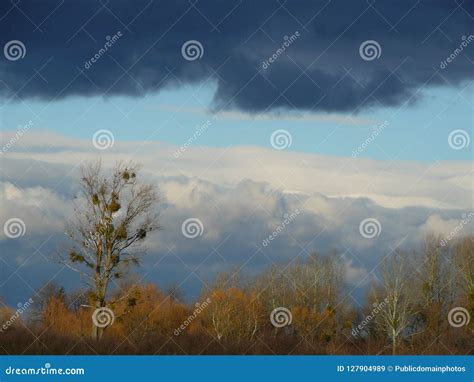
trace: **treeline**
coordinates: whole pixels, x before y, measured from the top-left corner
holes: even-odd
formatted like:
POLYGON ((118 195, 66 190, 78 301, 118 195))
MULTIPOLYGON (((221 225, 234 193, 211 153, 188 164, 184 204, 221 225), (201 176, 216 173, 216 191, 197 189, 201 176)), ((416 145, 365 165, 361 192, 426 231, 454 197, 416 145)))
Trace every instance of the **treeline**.
POLYGON ((179 289, 173 288, 164 293, 154 285, 122 283, 120 291, 110 296, 108 306, 97 313, 94 304, 95 298, 91 292, 67 295, 62 288, 50 284, 41 289, 38 296, 31 298, 35 302, 19 315, 14 309, 1 309, 0 353, 5 354, 469 354, 474 340, 472 316, 474 309, 474 236, 441 244, 439 238, 429 237, 421 248, 411 252, 396 251, 387 255, 366 279, 370 283, 364 305, 352 297, 351 288, 346 285, 344 265, 337 255, 320 256, 314 253, 304 261, 270 269, 252 280, 243 281, 237 273, 221 274, 193 305, 185 304, 179 289), (92 320, 104 330, 101 339, 94 337, 92 320))

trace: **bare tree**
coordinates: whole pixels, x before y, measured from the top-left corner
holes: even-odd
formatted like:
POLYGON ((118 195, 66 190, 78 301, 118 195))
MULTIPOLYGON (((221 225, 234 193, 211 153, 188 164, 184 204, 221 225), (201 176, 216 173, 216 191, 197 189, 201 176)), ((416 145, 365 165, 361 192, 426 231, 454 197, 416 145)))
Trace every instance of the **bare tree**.
POLYGON ((454 284, 455 279, 452 270, 451 259, 446 252, 442 250, 439 237, 432 235, 428 235, 425 239, 422 249, 419 256, 413 255, 418 259, 420 264, 414 286, 413 295, 419 295, 417 299, 417 304, 420 311, 417 323, 420 328, 416 328, 414 332, 427 331, 426 335, 430 338, 435 338, 435 343, 437 344, 446 324, 446 314, 454 298, 455 289, 454 284))
POLYGON ((460 239, 454 246, 454 258, 456 278, 457 284, 458 298, 461 304, 465 304, 466 308, 472 311, 474 308, 474 236, 472 235, 460 239))
POLYGON ((400 341, 407 329, 413 316, 413 311, 410 290, 410 267, 405 254, 400 252, 395 252, 390 258, 385 260, 382 265, 381 285, 374 290, 373 296, 376 303, 380 308, 380 311, 375 318, 375 323, 378 330, 384 333, 390 339, 392 347, 392 354, 396 354, 400 341))
MULTIPOLYGON (((139 251, 139 246, 151 231, 158 229, 157 222, 157 214, 153 211, 158 199, 154 186, 142 183, 138 179, 138 166, 132 163, 128 164, 118 163, 108 175, 102 168, 101 162, 97 161, 82 168, 81 184, 83 196, 83 204, 75 210, 76 214, 74 223, 67 229, 67 234, 75 243, 64 262, 69 268, 80 273, 91 289, 94 305, 96 309, 105 307, 114 303, 107 300, 107 293, 112 280, 121 277, 130 265, 139 265, 139 255, 144 252, 139 251)), ((93 324, 93 336, 98 340, 102 335, 103 329, 93 324)))

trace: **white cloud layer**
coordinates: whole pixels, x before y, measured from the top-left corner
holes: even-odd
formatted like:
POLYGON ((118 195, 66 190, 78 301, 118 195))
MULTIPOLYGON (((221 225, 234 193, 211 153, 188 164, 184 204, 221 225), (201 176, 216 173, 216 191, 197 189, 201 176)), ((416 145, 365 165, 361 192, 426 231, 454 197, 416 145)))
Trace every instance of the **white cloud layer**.
MULTIPOLYGON (((217 270, 243 266, 251 273, 275 263, 286 263, 315 250, 328 251, 333 248, 344 254, 348 282, 355 286, 366 277, 374 265, 404 239, 404 245, 413 245, 430 232, 447 236, 472 209, 472 164, 463 162, 425 164, 402 162, 394 163, 277 151, 257 147, 217 148, 189 147, 178 160, 172 155, 178 148, 158 142, 116 142, 110 150, 98 151, 88 140, 76 140, 50 133, 29 132, 11 149, 0 157, 3 173, 0 194, 2 200, 1 223, 13 216, 25 220, 27 235, 13 241, 0 232, 1 257, 12 269, 27 258, 30 267, 46 267, 42 257, 30 258, 51 234, 59 242, 66 220, 71 216, 74 198, 77 194, 77 164, 100 157, 107 166, 121 159, 139 161, 143 166, 143 177, 150 182, 156 182, 163 200, 160 207, 163 230, 150 237, 145 271, 167 281, 179 283, 192 271, 199 280, 211 279, 217 270), (204 234, 196 239, 184 238, 181 229, 182 222, 189 218, 197 218, 203 223, 204 234), (380 224, 381 232, 372 239, 362 237, 359 228, 361 221, 368 218, 376 219, 380 224), (278 231, 276 237, 265 246, 263 240, 278 231), (296 211, 296 217, 286 224, 285 219, 296 211)), ((463 225, 461 234, 473 234, 474 222, 463 225)))

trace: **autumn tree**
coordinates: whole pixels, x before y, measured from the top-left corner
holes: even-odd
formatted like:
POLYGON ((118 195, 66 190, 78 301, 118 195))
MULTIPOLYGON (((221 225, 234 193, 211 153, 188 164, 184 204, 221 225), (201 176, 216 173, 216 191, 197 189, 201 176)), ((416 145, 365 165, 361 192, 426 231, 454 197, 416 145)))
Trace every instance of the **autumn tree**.
POLYGON ((176 327, 180 325, 186 317, 186 309, 180 303, 169 304, 169 300, 154 284, 139 285, 135 284, 128 287, 124 287, 117 293, 116 298, 117 302, 114 307, 114 311, 117 317, 120 317, 120 325, 114 326, 114 331, 123 328, 122 336, 126 338, 137 346, 148 347, 156 346, 157 338, 168 338, 176 327))
MULTIPOLYGON (((157 215, 154 210, 158 200, 157 194, 154 186, 140 182, 138 174, 139 167, 132 163, 128 164, 118 163, 110 172, 103 170, 100 160, 82 167, 80 181, 82 192, 81 204, 75 210, 75 219, 68 229, 67 234, 74 243, 63 263, 73 270, 81 274, 82 278, 89 285, 94 308, 99 309, 111 305, 114 301, 107 301, 108 290, 112 281, 123 276, 129 266, 138 265, 142 252, 139 245, 144 241, 149 233, 157 229, 157 215)), ((93 336, 98 340, 102 335, 103 329, 93 324, 93 336)))
POLYGON ((58 334, 62 334, 66 333, 70 335, 76 335, 80 334, 80 321, 79 316, 75 314, 67 307, 64 296, 52 296, 48 301, 42 313, 41 323, 42 323, 44 330, 48 330, 50 332, 58 334))
POLYGON ((48 282, 37 291, 37 296, 30 312, 30 316, 33 321, 38 322, 42 320, 43 313, 52 298, 56 298, 60 300, 64 300, 65 296, 65 292, 64 288, 57 285, 52 282, 48 282))
POLYGON ((457 298, 460 302, 460 304, 464 306, 470 311, 474 311, 474 236, 467 236, 460 239, 453 245, 454 251, 454 269, 458 295, 457 298))
POLYGON ((222 273, 217 276, 213 283, 208 289, 204 291, 203 300, 208 298, 210 302, 202 312, 202 321, 214 338, 228 346, 231 344, 237 345, 254 340, 258 332, 266 321, 266 319, 261 301, 255 288, 247 284, 241 277, 238 269, 234 272, 226 273, 222 273))
POLYGON ((413 296, 416 300, 416 306, 418 313, 415 317, 415 323, 412 334, 426 339, 430 346, 438 346, 439 339, 445 330, 447 325, 446 317, 448 313, 449 307, 453 302, 455 293, 454 276, 452 261, 452 257, 447 250, 440 245, 440 238, 433 235, 429 235, 425 238, 420 253, 412 255, 416 261, 415 268, 415 276, 412 291, 413 296))
POLYGON ((228 343, 239 344, 246 341, 253 341, 257 333, 265 319, 260 302, 255 291, 246 291, 235 287, 231 287, 226 289, 215 288, 209 295, 211 303, 204 311, 205 316, 213 333, 218 340, 224 340, 228 343))
POLYGON ((314 342, 319 338, 328 341, 335 339, 345 315, 345 306, 341 304, 344 281, 344 274, 341 263, 337 259, 336 255, 330 256, 322 256, 314 252, 303 262, 296 262, 280 269, 274 268, 260 277, 256 284, 262 304, 266 307, 268 317, 272 310, 278 307, 285 307, 293 313, 293 326, 299 335, 308 341, 314 342))

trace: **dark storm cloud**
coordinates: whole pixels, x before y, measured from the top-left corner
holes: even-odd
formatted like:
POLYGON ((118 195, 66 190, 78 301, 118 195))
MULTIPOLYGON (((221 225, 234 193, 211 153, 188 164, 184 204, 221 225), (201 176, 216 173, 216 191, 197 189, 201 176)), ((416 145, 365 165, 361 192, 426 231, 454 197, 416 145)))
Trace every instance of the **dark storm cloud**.
POLYGON ((2 56, 0 62, 0 93, 5 98, 22 99, 29 98, 58 99, 73 95, 122 95, 139 96, 165 88, 176 87, 209 79, 217 83, 214 108, 235 108, 253 112, 275 109, 290 109, 336 111, 354 111, 373 105, 395 106, 416 100, 420 86, 454 86, 472 77, 473 45, 466 42, 473 33, 474 2, 468 1, 279 1, 155 1, 151 0, 117 1, 67 0, 19 1, 15 3, 5 0, 0 5, 0 43, 2 47, 11 40, 20 40, 26 47, 26 57, 11 61, 2 56), (202 57, 194 61, 184 60, 180 49, 187 40, 198 40, 204 48, 202 57), (381 47, 380 57, 370 61, 363 60, 359 54, 360 44, 368 40, 375 40, 381 47), (443 69, 439 66, 465 41, 465 45, 443 69), (107 52, 98 53, 108 40, 107 52), (100 56, 95 63, 90 61, 96 54, 100 56), (286 40, 285 51, 278 51, 286 40), (267 61, 275 54, 273 63, 267 61))

